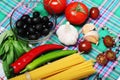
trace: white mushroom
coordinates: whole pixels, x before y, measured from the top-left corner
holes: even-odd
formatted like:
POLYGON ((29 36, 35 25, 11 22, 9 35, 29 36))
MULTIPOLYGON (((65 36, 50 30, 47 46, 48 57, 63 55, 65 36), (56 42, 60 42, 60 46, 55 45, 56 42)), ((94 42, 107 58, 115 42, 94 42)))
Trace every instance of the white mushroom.
POLYGON ((59 40, 64 44, 67 45, 74 45, 77 41, 78 37, 78 33, 77 29, 68 22, 67 21, 65 25, 61 25, 56 32, 57 35, 59 40))

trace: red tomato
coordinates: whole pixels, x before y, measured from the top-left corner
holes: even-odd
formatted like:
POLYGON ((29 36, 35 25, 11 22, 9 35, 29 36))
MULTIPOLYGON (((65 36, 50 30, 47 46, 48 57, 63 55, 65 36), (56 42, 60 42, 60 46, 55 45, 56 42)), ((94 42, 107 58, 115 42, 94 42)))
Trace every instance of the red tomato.
POLYGON ((90 42, 85 40, 83 41, 81 41, 78 46, 79 51, 82 52, 89 52, 91 50, 92 46, 90 42))
POLYGON ((106 57, 107 59, 112 61, 116 60, 116 53, 111 50, 107 50, 106 53, 106 57))
POLYGON ((88 16, 88 9, 86 5, 80 2, 72 2, 74 3, 70 3, 67 7, 65 11, 65 15, 67 20, 71 23, 75 25, 79 25, 85 22, 88 16))
POLYGON ((106 65, 108 61, 105 55, 101 53, 96 57, 96 61, 101 65, 104 66, 106 65))
POLYGON ((99 13, 100 13, 98 8, 96 7, 92 7, 90 10, 90 17, 93 19, 97 19, 99 15, 99 13))
POLYGON ((44 0, 44 5, 45 3, 44 7, 50 14, 54 14, 55 13, 55 14, 59 14, 63 12, 64 12, 65 8, 66 8, 67 2, 66 0, 44 0), (53 13, 53 12, 54 12, 54 13, 53 13))
POLYGON ((108 35, 104 37, 103 41, 106 47, 113 47, 113 46, 115 42, 113 38, 110 36, 108 35))

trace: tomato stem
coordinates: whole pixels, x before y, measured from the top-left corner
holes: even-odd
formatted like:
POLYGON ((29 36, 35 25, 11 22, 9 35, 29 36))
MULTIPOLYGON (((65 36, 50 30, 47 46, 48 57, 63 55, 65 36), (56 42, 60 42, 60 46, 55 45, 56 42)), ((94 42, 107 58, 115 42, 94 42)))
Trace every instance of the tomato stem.
POLYGON ((81 6, 79 1, 78 4, 76 8, 75 9, 76 11, 85 13, 86 15, 86 13, 82 7, 81 6))

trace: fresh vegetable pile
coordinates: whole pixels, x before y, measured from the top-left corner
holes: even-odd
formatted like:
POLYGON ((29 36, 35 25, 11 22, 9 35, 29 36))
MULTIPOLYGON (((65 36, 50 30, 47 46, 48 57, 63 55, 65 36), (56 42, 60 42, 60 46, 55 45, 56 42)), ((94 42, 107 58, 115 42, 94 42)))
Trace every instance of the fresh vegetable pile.
POLYGON ((18 73, 29 63, 34 59, 45 52, 52 50, 63 49, 64 47, 60 45, 54 44, 44 44, 46 45, 41 45, 35 48, 34 48, 28 52, 23 55, 13 63, 11 65, 14 70, 14 73, 18 73))
POLYGON ((92 60, 86 61, 82 56, 77 53, 78 54, 73 54, 69 56, 63 58, 55 61, 49 64, 43 66, 27 73, 15 77, 10 79, 11 80, 21 80, 19 79, 24 80, 28 79, 35 80, 41 79, 44 80, 66 80, 81 79, 86 77, 96 72, 96 71, 93 67, 93 62, 92 60), (60 65, 61 64, 63 65, 60 65), (70 74, 71 73, 73 74, 70 74))
POLYGON ((54 50, 56 51, 49 52, 44 55, 41 56, 32 61, 31 63, 27 65, 25 69, 22 71, 20 72, 23 72, 35 69, 37 67, 42 65, 46 63, 54 60, 65 56, 73 54, 77 52, 77 50, 54 50))
MULTIPOLYGON (((40 79, 45 80, 76 80, 85 78, 95 73, 96 71, 93 66, 94 66, 94 62, 95 61, 91 60, 86 61, 82 55, 81 54, 87 53, 84 55, 88 55, 91 50, 92 52, 93 46, 97 46, 101 45, 99 41, 102 41, 104 47, 109 48, 105 51, 100 53, 96 56, 96 62, 105 67, 109 60, 110 61, 115 61, 117 57, 116 56, 116 52, 111 49, 111 48, 115 46, 115 41, 112 36, 108 35, 100 35, 96 26, 96 25, 89 23, 86 24, 86 21, 90 18, 94 20, 99 18, 100 12, 98 8, 97 7, 93 7, 90 9, 84 4, 81 2, 72 2, 68 4, 67 5, 67 0, 43 0, 44 7, 47 12, 51 15, 61 16, 61 14, 65 14, 66 23, 62 25, 59 25, 55 35, 57 35, 58 39, 62 44, 63 45, 57 44, 41 44, 31 49, 28 45, 30 43, 27 43, 21 40, 17 39, 15 35, 13 34, 11 30, 7 31, 1 35, 2 39, 0 41, 0 57, 3 61, 4 70, 8 78, 12 77, 14 77, 9 80, 20 80, 18 79, 25 80, 27 79, 34 80, 40 79), (71 50, 65 48, 71 46, 72 46, 74 45, 77 47, 76 50, 71 50), (82 25, 81 32, 80 32, 75 28, 76 24, 77 26, 82 25), (78 41, 79 35, 82 34, 82 38, 78 41), (14 74, 15 75, 10 75, 10 74, 14 74), (21 74, 23 75, 18 75, 21 74)), ((25 14, 18 20, 17 21, 15 25, 17 33, 17 35, 30 40, 36 40, 43 36, 45 36, 49 34, 52 28, 54 23, 50 21, 49 17, 47 16, 43 16, 38 12, 36 11, 32 13, 32 16, 25 14)))
POLYGON ((8 30, 6 31, 0 35, 0 39, 1 37, 0 42, 0 58, 3 62, 3 66, 4 70, 5 73, 8 78, 11 77, 11 73, 9 72, 11 72, 10 65, 12 63, 16 60, 23 54, 31 49, 28 45, 29 44, 25 42, 17 39, 11 30, 8 30))

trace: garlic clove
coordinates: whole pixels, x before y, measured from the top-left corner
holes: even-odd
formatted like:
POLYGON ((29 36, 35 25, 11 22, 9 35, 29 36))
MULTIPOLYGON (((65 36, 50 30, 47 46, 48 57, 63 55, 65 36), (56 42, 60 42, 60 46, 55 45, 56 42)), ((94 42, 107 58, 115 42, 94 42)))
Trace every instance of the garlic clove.
POLYGON ((85 24, 82 29, 82 33, 85 34, 95 29, 97 27, 95 25, 90 23, 91 24, 85 24))
POLYGON ((95 36, 98 40, 99 36, 99 35, 97 31, 92 31, 88 32, 88 33, 84 35, 84 37, 87 36, 95 36))
POLYGON ((90 40, 89 41, 94 43, 98 43, 99 37, 99 35, 97 31, 92 31, 88 32, 87 35, 86 33, 84 37, 86 40, 90 40))
POLYGON ((98 41, 95 36, 86 36, 84 39, 90 42, 97 44, 98 42, 98 41))

